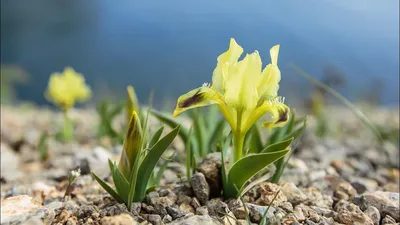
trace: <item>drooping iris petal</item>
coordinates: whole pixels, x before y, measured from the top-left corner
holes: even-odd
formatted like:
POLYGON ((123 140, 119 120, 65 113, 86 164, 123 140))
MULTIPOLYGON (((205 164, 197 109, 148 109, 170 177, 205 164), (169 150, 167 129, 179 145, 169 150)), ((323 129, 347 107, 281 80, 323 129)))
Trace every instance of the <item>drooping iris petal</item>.
POLYGON ((125 139, 124 146, 120 159, 118 166, 124 176, 128 179, 133 166, 140 151, 142 144, 142 129, 140 124, 140 120, 136 112, 133 110, 131 117, 125 139))
POLYGON ((268 121, 264 122, 263 125, 264 127, 269 128, 277 127, 282 126, 289 120, 290 110, 290 108, 284 104, 282 98, 278 97, 273 100, 268 100, 266 101, 254 110, 252 114, 247 120, 243 128, 245 132, 258 120, 264 115, 267 114, 269 118, 268 121))
POLYGON ((225 91, 225 81, 227 77, 225 77, 229 74, 224 74, 222 73, 223 67, 230 66, 234 66, 243 52, 243 48, 239 45, 236 43, 235 39, 231 38, 230 43, 229 49, 225 52, 220 55, 217 59, 217 65, 213 72, 212 83, 213 83, 213 87, 217 90, 222 93, 225 91))
POLYGON ((217 104, 222 113, 230 125, 234 129, 235 125, 234 120, 232 116, 232 111, 226 104, 223 99, 223 96, 217 91, 214 88, 205 86, 207 87, 202 87, 192 90, 178 98, 176 107, 172 116, 176 117, 185 111, 194 108, 206 106, 208 105, 217 104))

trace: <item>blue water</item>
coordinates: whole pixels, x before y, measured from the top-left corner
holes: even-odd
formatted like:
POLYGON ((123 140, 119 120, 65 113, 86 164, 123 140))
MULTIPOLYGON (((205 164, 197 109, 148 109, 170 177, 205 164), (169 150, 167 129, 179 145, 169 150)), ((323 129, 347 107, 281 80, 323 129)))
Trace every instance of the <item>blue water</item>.
POLYGON ((94 89, 96 100, 111 93, 120 97, 128 84, 134 85, 141 101, 145 101, 150 92, 154 89, 155 101, 168 101, 191 89, 211 80, 212 71, 216 64, 216 57, 227 49, 230 37, 234 37, 244 48, 246 52, 259 51, 265 63, 269 62, 269 48, 277 43, 281 45, 279 64, 282 71, 281 94, 290 99, 308 95, 312 86, 288 67, 288 63, 293 63, 317 78, 323 78, 323 69, 328 65, 338 69, 345 75, 346 85, 338 90, 352 100, 357 100, 367 93, 378 91, 382 84, 381 102, 388 105, 398 104, 399 98, 399 0, 382 1, 364 0, 343 1, 338 0, 278 1, 255 0, 247 1, 192 1, 182 0, 162 1, 60 0, 1 0, 1 64, 19 64, 31 75, 31 84, 18 88, 18 98, 45 104, 43 94, 50 74, 70 65, 86 76, 88 82, 94 89))

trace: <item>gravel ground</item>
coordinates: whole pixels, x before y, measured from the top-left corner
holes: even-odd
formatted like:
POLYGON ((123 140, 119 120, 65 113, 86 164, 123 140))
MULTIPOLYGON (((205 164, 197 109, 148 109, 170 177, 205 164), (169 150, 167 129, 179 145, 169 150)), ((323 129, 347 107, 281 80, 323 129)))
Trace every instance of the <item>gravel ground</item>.
MULTIPOLYGON (((252 224, 258 224, 269 205, 267 217, 271 224, 400 224, 399 191, 399 148, 388 141, 377 145, 370 132, 349 111, 339 107, 333 107, 329 109, 331 119, 341 131, 333 137, 317 138, 312 130, 315 123, 311 117, 308 128, 296 147, 279 184, 263 182, 246 193, 243 198, 245 206, 238 200, 225 201, 218 196, 221 190, 220 176, 221 162, 220 153, 211 153, 198 163, 197 171, 190 179, 190 185, 184 177, 185 165, 177 161, 169 163, 162 178, 161 187, 148 194, 144 202, 134 204, 130 212, 123 204, 118 204, 93 180, 90 174, 91 169, 110 182, 108 159, 118 160, 122 147, 112 145, 110 140, 106 138, 99 140, 95 137, 98 120, 97 113, 92 108, 72 111, 72 117, 77 122, 76 139, 74 143, 62 144, 51 138, 48 143, 50 156, 49 161, 40 162, 37 144, 42 131, 47 130, 50 134, 54 133, 62 118, 61 114, 46 109, 18 108, 1 105, 1 224, 172 224, 176 225, 193 224, 209 225, 218 224, 247 224, 246 220, 247 210, 252 224), (71 196, 65 196, 69 172, 79 165, 82 175, 75 180, 71 196)), ((369 109, 367 114, 372 121, 388 128, 398 128, 399 120, 398 109, 377 109, 369 109)), ((177 139, 168 151, 183 152, 183 144, 177 139)), ((151 126, 155 126, 158 122, 151 120, 151 126)), ((121 122, 116 121, 116 127, 121 126, 121 122)))

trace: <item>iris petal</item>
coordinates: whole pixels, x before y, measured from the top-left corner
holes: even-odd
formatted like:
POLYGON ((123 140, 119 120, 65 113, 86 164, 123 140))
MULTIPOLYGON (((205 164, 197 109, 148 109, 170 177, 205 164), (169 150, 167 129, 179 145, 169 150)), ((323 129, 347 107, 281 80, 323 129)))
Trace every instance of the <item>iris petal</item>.
POLYGON ((194 108, 201 107, 214 104, 217 104, 222 113, 230 125, 234 129, 235 125, 231 110, 226 104, 223 99, 223 96, 216 90, 212 87, 202 87, 192 90, 178 98, 177 104, 173 114, 174 118, 178 116, 185 111, 194 108))
POLYGON ((280 97, 274 98, 276 99, 266 101, 254 110, 252 114, 247 120, 244 127, 243 128, 244 132, 248 132, 246 131, 259 119, 264 115, 267 114, 269 117, 268 121, 264 122, 263 126, 270 129, 274 127, 276 127, 283 126, 289 119, 290 111, 289 107, 284 104, 282 99, 284 99, 280 97))
POLYGON ((231 38, 230 43, 229 49, 225 52, 220 55, 217 59, 218 62, 216 67, 213 72, 213 76, 212 79, 213 85, 219 92, 223 93, 225 90, 225 85, 227 77, 227 73, 223 73, 223 68, 226 67, 226 63, 228 66, 232 66, 236 63, 243 52, 243 48, 239 45, 236 43, 235 39, 231 38))

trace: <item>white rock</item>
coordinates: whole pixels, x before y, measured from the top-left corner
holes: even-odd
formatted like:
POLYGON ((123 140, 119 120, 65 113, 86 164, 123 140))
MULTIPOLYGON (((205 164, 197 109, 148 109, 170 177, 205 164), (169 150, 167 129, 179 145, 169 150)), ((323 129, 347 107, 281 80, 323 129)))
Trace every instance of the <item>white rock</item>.
POLYGON ((49 221, 53 219, 55 215, 53 210, 49 210, 41 205, 40 203, 33 201, 32 197, 25 195, 18 195, 20 196, 15 196, 5 199, 1 200, 1 224, 6 223, 21 223, 29 219, 38 219, 42 220, 49 221))
POLYGON ((3 143, 1 143, 1 177, 5 179, 7 183, 8 182, 10 181, 17 180, 22 175, 20 171, 19 170, 19 158, 15 152, 7 145, 3 143))

